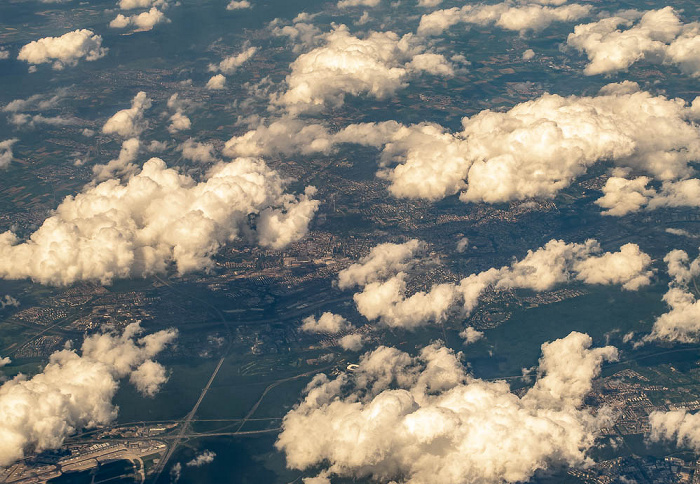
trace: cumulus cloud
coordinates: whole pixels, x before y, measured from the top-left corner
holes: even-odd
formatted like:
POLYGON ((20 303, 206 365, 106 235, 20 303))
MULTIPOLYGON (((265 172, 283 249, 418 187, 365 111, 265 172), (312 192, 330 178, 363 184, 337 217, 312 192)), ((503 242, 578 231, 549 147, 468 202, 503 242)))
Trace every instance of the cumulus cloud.
POLYGON ((118 4, 119 8, 123 10, 127 10, 141 8, 150 8, 150 7, 163 5, 166 2, 163 0, 120 0, 118 4))
POLYGON ((411 241, 401 246, 392 246, 389 252, 385 246, 394 244, 385 244, 360 262, 339 273, 339 287, 346 288, 358 285, 362 290, 353 296, 359 313, 369 320, 377 320, 385 326, 411 329, 433 322, 443 322, 451 312, 457 310, 466 315, 472 312, 484 292, 490 287, 497 289, 528 289, 541 292, 572 281, 579 281, 586 284, 621 285, 624 290, 637 290, 641 287, 649 284, 653 274, 649 267, 652 259, 635 244, 626 244, 617 252, 602 252, 597 240, 589 240, 581 244, 552 240, 536 251, 529 251, 525 257, 499 269, 494 268, 465 277, 457 284, 449 283, 435 284, 427 292, 419 291, 407 297, 407 269, 418 261, 412 259, 416 241, 411 241))
POLYGON ((132 27, 140 31, 148 31, 153 29, 157 24, 169 21, 162 11, 155 7, 153 7, 149 10, 136 15, 126 16, 120 13, 110 22, 109 26, 113 28, 123 28, 132 27))
POLYGON ((5 60, 10 58, 10 53, 7 49, 3 48, 0 48, 0 60, 5 60))
POLYGON ((462 332, 459 333, 459 336, 464 340, 464 344, 470 344, 480 340, 484 338, 484 333, 470 326, 465 328, 462 332))
POLYGON ((339 339, 338 343, 344 350, 348 351, 352 351, 356 352, 361 350, 364 344, 363 338, 361 334, 348 334, 339 339))
POLYGON ((568 22, 577 20, 587 15, 592 8, 587 5, 574 4, 561 5, 565 2, 550 2, 557 6, 549 6, 547 2, 507 1, 490 5, 486 4, 466 5, 460 8, 456 7, 448 9, 438 10, 422 16, 416 33, 424 36, 439 35, 449 28, 457 24, 470 24, 482 26, 495 25, 506 30, 517 31, 522 34, 528 31, 539 31, 544 29, 555 22, 568 22))
POLYGON ((12 138, 7 140, 0 142, 0 169, 6 168, 11 162, 13 158, 13 152, 12 148, 15 143, 20 140, 16 138, 12 138))
POLYGON ((684 180, 663 182, 659 190, 648 187, 652 179, 643 176, 632 179, 614 176, 609 178, 603 188, 604 196, 594 202, 607 210, 602 215, 621 216, 644 209, 651 210, 666 207, 700 207, 700 179, 693 178, 684 180))
POLYGON ((133 99, 130 108, 119 111, 108 120, 103 127, 102 131, 106 134, 117 134, 123 137, 138 137, 146 127, 144 120, 144 112, 151 107, 152 102, 147 96, 145 92, 141 91, 133 99))
POLYGON ((212 463, 216 457, 216 453, 212 451, 206 450, 185 464, 189 467, 200 467, 204 465, 212 463))
POLYGON ((195 161, 202 163, 214 162, 216 158, 214 153, 216 148, 210 143, 200 143, 195 141, 190 138, 177 148, 182 152, 182 157, 188 160, 195 161))
POLYGON ((338 277, 338 286, 342 289, 347 289, 357 286, 364 286, 386 277, 394 273, 407 270, 414 262, 414 257, 426 247, 426 243, 414 239, 402 244, 386 243, 375 246, 368 255, 362 258, 358 262, 339 272, 338 277))
POLYGON ((651 333, 646 337, 645 341, 661 340, 685 343, 692 343, 700 340, 700 302, 690 290, 689 285, 700 273, 700 257, 691 261, 687 253, 681 250, 673 250, 667 254, 664 259, 668 268, 668 272, 672 279, 670 283, 668 292, 664 295, 663 299, 670 309, 655 320, 651 333))
POLYGON ((108 50, 102 47, 102 37, 87 29, 79 29, 57 37, 46 37, 29 43, 22 47, 17 58, 33 65, 48 63, 53 63, 53 69, 60 70, 67 66, 75 66, 81 58, 87 61, 95 61, 105 56, 108 50))
POLYGON ((656 10, 651 10, 644 13, 633 11, 625 11, 617 16, 604 18, 594 23, 578 25, 567 39, 567 44, 577 50, 586 54, 590 62, 583 71, 587 75, 606 74, 627 69, 636 62, 643 60, 658 63, 678 65, 682 71, 694 77, 700 76, 700 27, 697 23, 683 24, 675 10, 671 6, 656 10))
POLYGON ((224 89, 226 81, 226 77, 222 74, 218 74, 211 77, 207 83, 205 87, 210 90, 220 90, 224 89))
POLYGON ((225 58, 217 65, 210 65, 210 71, 220 71, 226 74, 232 74, 241 66, 251 59, 257 51, 257 47, 251 46, 238 53, 225 58))
POLYGON ((232 10, 249 9, 252 7, 251 3, 247 0, 231 0, 229 4, 227 5, 226 9, 228 10, 232 10))
POLYGON ((345 8, 362 6, 363 7, 375 7, 380 4, 381 0, 340 0, 337 4, 337 8, 345 8))
MULTIPOLYGON (((389 191, 396 197, 436 200, 459 193, 462 201, 496 203, 535 197, 551 198, 595 164, 604 161, 647 174, 660 181, 677 181, 690 177, 694 172, 690 164, 700 158, 700 133, 695 122, 698 118, 696 103, 689 105, 684 100, 655 96, 640 90, 634 82, 606 86, 599 95, 565 97, 549 94, 517 105, 505 112, 486 110, 462 120, 463 130, 454 134, 438 124, 426 123, 407 126, 394 121, 354 124, 332 133, 324 126, 283 117, 267 125, 262 125, 226 142, 225 152, 231 155, 260 155, 277 152, 330 153, 340 143, 355 143, 381 149, 379 176, 390 181, 389 191)), ((676 189, 663 199, 665 204, 680 203, 676 189)), ((695 182, 668 187, 689 190, 695 182)))
POLYGON ((691 414, 684 410, 676 410, 667 412, 661 411, 654 411, 649 416, 650 431, 648 437, 651 442, 671 441, 679 447, 683 447, 690 448, 696 451, 700 450, 700 413, 691 414))
POLYGON ((290 468, 302 470, 319 467, 323 470, 315 482, 329 482, 330 476, 353 478, 371 478, 379 482, 430 483, 438 484, 458 482, 480 484, 514 483, 528 480, 536 471, 559 465, 578 466, 589 462, 586 453, 592 446, 600 428, 607 422, 606 412, 595 413, 582 407, 583 398, 591 389, 591 381, 599 375, 602 362, 617 359, 617 351, 614 347, 592 348, 591 337, 573 332, 566 338, 543 344, 536 385, 519 398, 504 381, 490 382, 469 376, 458 355, 438 344, 425 347, 416 358, 394 348, 382 347, 361 357, 358 368, 351 374, 342 373, 333 380, 322 374, 316 376, 305 390, 304 400, 284 417, 282 431, 275 445, 284 452, 290 468))
POLYGON ((318 320, 314 316, 310 316, 304 319, 301 328, 302 331, 314 333, 325 333, 336 334, 353 328, 351 323, 341 316, 330 312, 324 312, 318 320))
POLYGON ((170 123, 167 128, 170 133, 174 134, 180 131, 187 130, 191 129, 191 122, 188 116, 184 114, 181 110, 177 110, 169 119, 170 123))
POLYGON ((0 298, 0 309, 4 309, 7 307, 19 307, 20 303, 17 299, 12 296, 8 294, 7 293, 4 297, 0 298))
POLYGON ((301 55, 291 64, 291 73, 287 77, 287 91, 273 96, 273 102, 293 113, 320 109, 325 106, 338 106, 343 104, 346 95, 358 96, 364 94, 380 99, 385 98, 405 86, 408 77, 423 72, 450 76, 453 72, 452 65, 443 56, 424 52, 424 47, 409 35, 402 38, 392 32, 371 32, 363 39, 353 36, 344 24, 321 37, 325 44, 301 55))
POLYGON ((323 37, 319 28, 314 25, 311 21, 317 14, 312 15, 305 12, 302 12, 293 19, 291 25, 280 25, 281 20, 277 19, 270 24, 272 28, 271 33, 276 36, 281 37, 288 37, 291 41, 295 42, 294 49, 295 53, 301 51, 302 47, 309 46, 314 44, 323 37))
POLYGON ((133 163, 137 158, 141 145, 139 138, 131 138, 124 141, 119 154, 117 158, 111 160, 106 164, 98 164, 93 167, 93 171, 94 179, 99 182, 118 176, 133 175, 137 170, 137 166, 133 163))
POLYGON ((66 197, 56 210, 28 240, 21 240, 11 231, 0 234, 0 277, 8 279, 30 278, 43 284, 64 285, 83 280, 96 280, 107 284, 115 278, 136 277, 162 272, 173 262, 179 274, 212 267, 211 256, 226 242, 242 236, 252 238, 265 247, 279 248, 304 236, 319 202, 310 199, 312 190, 298 197, 284 193, 285 180, 261 160, 244 158, 214 165, 199 182, 166 166, 165 162, 156 157, 145 163, 141 171, 123 182, 111 179, 97 185, 88 185, 79 195, 66 197), (248 227, 249 218, 257 215, 257 229, 248 227))
POLYGON ((152 395, 164 381, 159 372, 153 372, 152 368, 158 367, 165 373, 165 369, 152 359, 176 338, 177 330, 167 330, 140 337, 141 329, 136 322, 128 326, 121 335, 110 333, 97 334, 86 337, 80 353, 67 349, 54 353, 42 372, 30 378, 20 374, 0 387, 0 412, 3 416, 0 426, 0 465, 6 466, 23 457, 26 449, 31 447, 35 451, 59 448, 66 437, 83 428, 90 428, 110 423, 117 416, 117 409, 111 402, 118 388, 120 379, 130 376, 134 382, 134 374, 140 374, 136 377, 137 387, 147 395, 152 395), (155 374, 156 380, 147 379, 155 374))

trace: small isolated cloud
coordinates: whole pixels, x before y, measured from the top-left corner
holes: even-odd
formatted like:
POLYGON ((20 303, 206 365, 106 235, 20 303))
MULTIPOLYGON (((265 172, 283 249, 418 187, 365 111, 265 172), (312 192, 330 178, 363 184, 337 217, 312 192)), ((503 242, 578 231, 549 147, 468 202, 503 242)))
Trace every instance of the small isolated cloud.
POLYGON ((700 450, 700 413, 690 413, 685 410, 676 410, 672 411, 654 411, 649 416, 650 431, 646 438, 652 442, 670 442, 681 448, 689 448, 696 452, 700 450))
POLYGON ((346 95, 358 96, 364 94, 380 99, 386 98, 405 86, 408 78, 425 72, 448 77, 453 74, 453 67, 442 55, 425 52, 425 48, 408 35, 403 38, 392 32, 373 32, 364 38, 353 37, 345 25, 341 25, 322 37, 325 45, 300 55, 291 65, 291 74, 287 76, 287 91, 273 96, 273 102, 293 113, 320 109, 326 106, 335 107, 342 105, 346 95))
POLYGON ((458 24, 476 25, 480 26, 495 25, 506 30, 516 31, 523 34, 529 31, 541 31, 556 22, 568 22, 577 20, 587 15, 592 7, 588 5, 574 4, 561 5, 566 2, 532 2, 508 0, 504 2, 493 4, 469 4, 460 8, 456 7, 435 11, 422 16, 417 30, 418 34, 424 36, 439 35, 451 27, 458 24), (551 7, 548 3, 555 5, 551 7))
POLYGON ((361 350, 364 344, 363 338, 361 334, 348 334, 339 339, 338 343, 340 347, 347 351, 352 351, 356 352, 361 350))
POLYGON ((106 134, 116 134, 123 137, 138 137, 145 128, 144 115, 145 111, 151 107, 152 102, 147 96, 145 92, 141 91, 133 99, 130 108, 119 111, 108 120, 103 127, 102 131, 106 134))
POLYGON ((6 296, 0 298, 0 309, 4 309, 8 307, 19 307, 20 303, 17 299, 10 295, 4 295, 6 296))
POLYGON ((369 479, 373 481, 444 484, 463 483, 502 484, 528 481, 536 472, 560 466, 584 466, 590 461, 587 456, 602 428, 611 423, 606 410, 596 412, 583 406, 584 397, 592 390, 592 380, 598 376, 603 362, 618 359, 615 347, 593 348, 589 335, 574 332, 564 338, 543 345, 535 385, 521 396, 515 395, 504 381, 490 382, 470 376, 457 354, 437 343, 424 348, 416 358, 394 348, 381 347, 361 357, 357 369, 351 373, 343 373, 332 379, 323 374, 316 375, 306 389, 303 400, 284 417, 276 447, 285 454, 288 468, 302 470, 314 469, 321 474, 308 482, 329 483, 331 476, 350 479, 369 479))
POLYGON ((13 158, 13 146, 18 140, 17 138, 13 138, 0 142, 0 169, 7 168, 11 162, 13 158))
POLYGON ((216 453, 212 451, 206 450, 201 453, 195 456, 193 459, 185 464, 189 467, 200 467, 212 463, 216 457, 216 453))
POLYGON ((218 74, 211 77, 207 83, 205 87, 210 90, 220 90, 224 89, 226 81, 226 77, 222 74, 218 74))
POLYGON ((320 318, 316 319, 314 316, 310 316, 304 319, 301 328, 302 331, 314 333, 325 333, 334 334, 353 329, 353 326, 346 319, 339 315, 328 312, 324 312, 320 318))
POLYGON ((6 60, 10 58, 10 53, 7 49, 3 48, 0 48, 0 60, 6 60))
POLYGON ((218 65, 210 65, 210 70, 214 72, 219 71, 223 72, 225 74, 233 74, 237 69, 248 61, 254 56, 258 49, 251 46, 236 54, 226 57, 218 65))
POLYGON ((463 340, 465 345, 473 343, 480 340, 484 338, 484 333, 470 326, 464 329, 459 335, 463 340))
POLYGON ((342 0, 337 3, 337 8, 361 7, 375 7, 380 4, 381 0, 342 0))
POLYGON ((129 16, 119 14, 110 22, 109 26, 113 28, 123 28, 132 27, 140 31, 148 31, 153 29, 157 24, 169 21, 162 11, 155 7, 152 7, 149 11, 129 16))
POLYGON ((602 190, 605 195, 599 199, 595 203, 606 209, 602 215, 621 216, 642 210, 652 210, 669 207, 700 207, 700 179, 694 178, 684 180, 663 182, 659 190, 648 187, 651 178, 643 176, 632 179, 612 176, 608 179, 602 190))
POLYGON ((523 60, 530 60, 534 58, 535 56, 535 52, 531 49, 526 49, 528 50, 524 51, 522 56, 523 60))
POLYGON ((110 160, 107 164, 98 164, 93 167, 93 172, 94 180, 98 182, 104 181, 117 176, 122 177, 134 174, 138 169, 134 162, 137 158, 141 147, 141 144, 138 138, 131 138, 123 141, 118 158, 110 160))
POLYGON ((19 375, 0 386, 0 413, 4 416, 0 423, 0 465, 6 466, 23 457, 28 449, 38 452, 43 450, 60 448, 65 438, 79 430, 108 424, 116 418, 118 409, 112 402, 120 380, 128 376, 145 395, 152 395, 165 380, 165 369, 152 359, 176 338, 177 331, 170 329, 140 337, 142 329, 135 323, 126 327, 122 334, 107 333, 97 334, 86 337, 80 353, 72 350, 62 350, 51 355, 50 360, 42 372, 30 378, 24 375, 19 375), (156 367, 163 371, 143 370, 156 367))
POLYGON ((190 138, 178 147, 185 159, 202 163, 214 162, 216 158, 214 153, 216 148, 210 143, 200 143, 195 141, 190 138))
POLYGON ((139 277, 163 272, 173 263, 180 274, 212 267, 211 256, 225 243, 240 237, 256 240, 259 245, 278 249, 303 237, 318 206, 318 201, 311 198, 313 190, 297 196, 284 192, 286 180, 260 160, 245 158, 214 165, 199 181, 168 167, 161 159, 153 158, 144 164, 142 170, 124 181, 110 179, 97 185, 89 184, 79 195, 66 197, 51 216, 27 240, 20 240, 11 230, 0 235, 0 277, 8 279, 31 279, 44 284, 65 285, 84 280, 96 280, 106 284, 116 278, 139 277), (249 228, 249 218, 256 218, 256 229, 249 228))
POLYGON ((685 73, 695 77, 700 77, 700 27, 697 23, 683 24, 680 19, 676 10, 669 6, 660 9, 645 12, 625 11, 617 16, 604 18, 596 22, 576 26, 574 32, 568 36, 567 44, 578 51, 585 53, 590 61, 583 72, 587 75, 606 74, 619 71, 626 71, 631 65, 643 60, 654 63, 677 65, 685 73))
POLYGON ((227 5, 226 9, 229 10, 235 10, 248 9, 252 8, 250 1, 246 0, 231 0, 229 4, 227 5))
POLYGON ((22 47, 17 58, 32 65, 47 63, 53 63, 53 69, 60 70, 67 66, 75 66, 82 58, 86 61, 94 61, 104 57, 109 49, 102 47, 102 37, 87 29, 80 29, 65 34, 59 37, 47 37, 32 42, 22 47))
POLYGON ((120 0, 118 4, 119 8, 123 10, 128 10, 140 8, 149 8, 155 6, 160 6, 165 4, 165 0, 120 0))

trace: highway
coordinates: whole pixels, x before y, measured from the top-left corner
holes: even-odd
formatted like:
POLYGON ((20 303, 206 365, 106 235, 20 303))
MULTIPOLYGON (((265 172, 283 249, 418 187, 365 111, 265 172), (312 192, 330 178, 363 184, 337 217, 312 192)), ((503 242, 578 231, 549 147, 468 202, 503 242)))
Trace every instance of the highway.
POLYGON ((198 399, 193 408, 182 421, 180 430, 164 455, 158 463, 154 470, 155 476, 153 482, 157 483, 160 476, 167 463, 177 448, 179 444, 185 437, 190 428, 191 422, 213 382, 225 360, 223 356, 219 361, 215 369, 206 385, 203 389, 198 399))

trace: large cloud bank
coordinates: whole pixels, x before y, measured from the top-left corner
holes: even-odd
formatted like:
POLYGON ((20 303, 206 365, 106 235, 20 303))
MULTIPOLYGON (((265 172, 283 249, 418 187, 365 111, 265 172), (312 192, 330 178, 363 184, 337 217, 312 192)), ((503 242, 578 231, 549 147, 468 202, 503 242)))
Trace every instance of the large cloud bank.
POLYGON ((658 63, 678 65, 682 71, 694 77, 700 76, 700 27, 697 23, 683 24, 675 10, 669 6, 664 8, 645 12, 629 11, 591 23, 576 26, 574 32, 570 34, 567 40, 568 45, 587 55, 589 62, 584 71, 588 75, 604 74, 625 70, 638 61, 645 60, 658 63))
POLYGON ((599 428, 606 420, 604 411, 597 415, 582 407, 583 398, 590 391, 592 379, 598 376, 602 363, 618 358, 615 347, 591 348, 591 337, 580 333, 572 333, 566 338, 543 344, 536 384, 520 398, 511 392, 506 382, 489 382, 471 377, 452 351, 437 344, 426 347, 414 358, 394 348, 381 347, 361 358, 357 370, 350 374, 342 373, 332 380, 320 373, 307 387, 305 399, 285 416, 276 447, 285 453, 289 467, 302 470, 319 467, 323 468, 318 483, 333 475, 353 478, 370 476, 380 482, 393 481, 410 484, 496 484, 526 481, 537 471, 560 465, 578 466, 588 462, 586 451, 593 445, 599 428))
POLYGON ((107 284, 114 278, 140 276, 163 272, 172 261, 180 274, 212 266, 210 257, 221 245, 242 235, 252 237, 265 247, 279 248, 306 235, 308 225, 318 206, 318 201, 310 199, 314 191, 310 186, 306 193, 296 197, 284 192, 285 181, 279 174, 257 159, 243 158, 213 166, 200 182, 167 167, 161 159, 153 158, 146 162, 141 171, 124 182, 111 179, 97 185, 88 185, 82 193, 65 198, 56 210, 28 240, 21 240, 12 232, 0 233, 0 277, 11 279, 29 278, 45 284, 64 285, 83 280, 97 280, 107 284), (257 228, 254 232, 248 226, 249 214, 258 214, 257 228))
POLYGON ((663 298, 670 310, 656 319, 651 334, 646 337, 646 341, 657 340, 674 341, 684 343, 692 343, 700 340, 700 303, 690 289, 689 284, 700 275, 700 257, 691 261, 687 253, 681 250, 673 250, 663 259, 667 264, 669 274, 672 278, 668 291, 663 298))
POLYGON ((495 203, 537 197, 551 198, 595 164, 608 161, 664 181, 683 180, 694 173, 689 164, 700 159, 700 132, 695 122, 698 118, 697 102, 691 105, 680 99, 670 99, 641 91, 634 82, 608 85, 596 96, 563 96, 546 94, 534 100, 522 103, 505 112, 486 110, 462 120, 463 130, 454 134, 436 124, 405 125, 395 122, 353 124, 333 134, 321 124, 307 124, 286 116, 268 125, 263 125, 227 142, 225 153, 231 156, 257 156, 274 152, 330 153, 338 143, 354 143, 375 147, 382 151, 378 175, 390 181, 389 192, 398 197, 437 200, 458 193, 463 201, 495 203))
POLYGON ((649 268, 652 259, 634 244, 626 244, 617 252, 603 252, 596 240, 589 240, 581 244, 552 240, 536 251, 529 251, 524 258, 500 269, 493 268, 483 272, 469 275, 458 284, 446 283, 433 285, 428 292, 421 291, 409 296, 405 295, 408 275, 405 271, 417 262, 415 256, 420 247, 418 241, 410 241, 405 244, 383 244, 376 247, 362 260, 339 273, 339 288, 361 287, 361 292, 354 294, 354 300, 359 312, 369 320, 378 320, 386 326, 410 329, 433 322, 442 322, 454 309, 468 315, 478 304, 480 298, 489 287, 496 289, 528 289, 540 292, 571 281, 578 281, 588 284, 612 285, 617 284, 626 290, 636 290, 650 283, 652 272, 649 268))
POLYGON ((136 322, 128 326, 121 335, 109 333, 89 336, 85 339, 80 354, 70 349, 55 352, 42 372, 30 378, 20 375, 0 386, 0 459, 0 465, 6 466, 23 457, 28 448, 38 451, 59 448, 66 437, 80 429, 93 427, 110 423, 116 416, 117 408, 111 403, 119 385, 119 380, 128 376, 141 393, 152 396, 167 379, 166 371, 161 365, 152 360, 163 348, 174 340, 177 334, 175 330, 162 331, 139 338, 140 328, 136 322))
POLYGON ((108 49, 102 47, 102 37, 87 29, 79 29, 65 34, 59 37, 47 37, 29 43, 21 48, 17 59, 33 64, 53 63, 53 69, 58 70, 62 69, 66 66, 75 66, 81 58, 87 61, 94 61, 106 55, 108 49))
POLYGON ((592 8, 587 5, 574 4, 563 5, 567 1, 517 1, 510 0, 494 4, 469 4, 460 8, 456 7, 436 11, 422 16, 417 32, 420 35, 439 35, 449 28, 457 24, 476 25, 480 26, 495 25, 506 30, 516 31, 523 33, 530 31, 539 31, 556 22, 565 22, 577 20, 587 15, 592 8))
POLYGON ((324 45, 301 55, 291 64, 291 72, 287 77, 287 91, 273 96, 273 102, 293 113, 320 109, 325 106, 335 107, 343 104, 345 96, 366 94, 379 99, 385 98, 405 86, 408 77, 424 72, 448 76, 453 74, 453 67, 442 55, 424 52, 424 48, 408 35, 401 38, 393 32, 372 32, 363 39, 351 35, 346 26, 340 25, 322 37, 324 45))

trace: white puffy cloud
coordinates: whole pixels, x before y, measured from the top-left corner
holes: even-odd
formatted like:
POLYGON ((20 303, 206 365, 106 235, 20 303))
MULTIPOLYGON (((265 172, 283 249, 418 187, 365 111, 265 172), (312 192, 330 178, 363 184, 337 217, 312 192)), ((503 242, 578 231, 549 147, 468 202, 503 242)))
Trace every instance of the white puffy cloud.
POLYGON ((0 169, 6 168, 11 162, 13 158, 13 152, 12 148, 15 143, 20 140, 16 138, 12 138, 7 140, 0 142, 0 169))
POLYGON ((302 12, 293 19, 291 25, 279 25, 280 21, 277 19, 271 23, 272 30, 272 34, 279 37, 288 37, 291 41, 295 42, 294 51, 299 52, 305 46, 310 46, 323 37, 319 28, 314 25, 311 21, 317 14, 312 15, 305 12, 302 12))
POLYGON ((486 4, 466 5, 460 8, 456 7, 448 9, 438 10, 422 16, 417 31, 418 35, 439 35, 447 29, 459 23, 479 25, 480 26, 495 25, 506 30, 517 31, 521 33, 543 30, 553 23, 575 21, 587 15, 592 8, 587 5, 574 4, 562 5, 566 2, 535 2, 507 0, 503 2, 490 5, 486 4), (550 3, 557 6, 549 6, 550 3))
POLYGON ((695 77, 700 76, 700 27, 697 23, 683 24, 673 8, 668 6, 658 10, 651 10, 644 13, 633 11, 627 11, 617 16, 604 18, 594 23, 577 25, 566 41, 568 45, 587 55, 590 62, 583 72, 588 75, 605 74, 628 69, 633 64, 642 60, 658 63, 678 65, 682 71, 695 77))
POLYGON ((317 319, 313 316, 309 316, 303 320, 303 324, 300 328, 302 331, 314 333, 325 333, 336 334, 353 328, 352 324, 343 317, 339 315, 329 312, 325 312, 317 319))
POLYGON ((53 63, 53 69, 58 70, 62 69, 66 66, 75 66, 81 58, 87 61, 95 61, 106 55, 108 49, 102 47, 102 37, 87 29, 79 29, 57 37, 46 37, 29 43, 22 47, 17 58, 33 65, 47 63, 53 63))
POLYGON ((348 334, 339 339, 338 343, 344 350, 348 351, 352 351, 356 352, 361 350, 364 344, 363 338, 361 334, 348 334))
POLYGON ((375 7, 380 4, 381 0, 340 0, 337 4, 337 8, 345 8, 362 6, 363 7, 375 7))
POLYGON ((249 9, 252 7, 251 3, 247 0, 231 0, 227 6, 226 9, 228 10, 232 10, 249 9))
POLYGON ((700 450, 700 413, 691 414, 684 410, 666 411, 654 411, 649 416, 650 431, 648 437, 652 442, 668 441, 672 441, 679 447, 688 447, 696 451, 700 450))
POLYGON ((81 354, 67 349, 54 353, 42 372, 30 378, 21 374, 0 386, 0 414, 4 415, 0 423, 0 465, 6 466, 23 457, 26 449, 30 447, 36 451, 59 448, 66 437, 78 430, 108 424, 116 417, 117 409, 112 403, 121 378, 138 374, 137 387, 151 396, 164 381, 161 377, 149 382, 149 376, 161 376, 143 368, 163 367, 151 360, 176 338, 177 332, 173 330, 162 331, 142 337, 140 326, 136 323, 127 326, 122 335, 109 333, 87 336, 82 346, 81 354))
POLYGON ((216 453, 212 451, 206 450, 201 453, 197 455, 191 460, 185 464, 189 467, 200 467, 204 465, 212 463, 216 457, 216 453))
POLYGON ((0 298, 0 309, 4 309, 7 307, 19 307, 20 303, 17 299, 12 296, 8 294, 7 294, 3 296, 5 297, 0 298))
POLYGON ((440 75, 452 75, 452 66, 443 56, 436 54, 427 55, 422 47, 410 34, 401 38, 393 32, 371 32, 363 39, 353 36, 345 25, 341 25, 321 37, 325 44, 301 55, 291 64, 291 73, 287 77, 287 91, 273 96, 273 102, 293 113, 319 109, 325 106, 338 106, 343 104, 345 96, 367 94, 379 99, 385 98, 405 86, 408 77, 425 71, 440 75))
POLYGON ((700 338, 700 302, 690 290, 688 286, 694 278, 700 275, 700 256, 691 262, 688 254, 681 250, 673 250, 667 254, 664 260, 667 264, 669 274, 672 278, 668 291, 663 298, 670 310, 657 318, 650 334, 646 337, 645 341, 661 340, 685 343, 697 342, 700 338))
POLYGON ((147 96, 145 92, 141 91, 133 99, 130 108, 121 110, 112 116, 104 125, 102 131, 106 134, 117 134, 123 137, 138 137, 145 128, 144 115, 145 111, 151 107, 152 102, 147 96))
POLYGON ((184 114, 181 110, 177 110, 169 119, 170 123, 167 129, 172 134, 185 130, 189 130, 191 127, 191 122, 188 116, 184 114))
POLYGON ((527 61, 532 59, 535 57, 535 53, 532 49, 528 49, 523 52, 522 59, 527 61))
POLYGON ((133 175, 137 170, 137 166, 133 163, 137 158, 141 145, 139 138, 129 138, 123 142, 118 158, 110 160, 107 164, 98 164, 93 167, 93 174, 95 181, 102 181, 118 176, 133 175))
POLYGON ((251 59, 257 51, 257 47, 251 46, 238 53, 225 58, 217 65, 210 65, 210 71, 220 71, 226 74, 232 74, 242 65, 251 59))
POLYGON ((480 340, 484 337, 484 333, 470 326, 465 328, 462 332, 459 333, 459 336, 464 340, 464 344, 470 344, 480 340))
POLYGON ((536 251, 529 251, 524 258, 500 269, 493 268, 464 278, 457 284, 447 283, 435 284, 426 292, 420 291, 406 297, 407 269, 417 261, 413 259, 417 242, 411 241, 401 246, 390 244, 379 245, 367 258, 339 273, 339 286, 346 289, 358 284, 362 290, 353 296, 359 313, 369 320, 377 320, 385 326, 411 329, 433 322, 440 322, 461 305, 460 311, 465 314, 471 313, 488 287, 499 289, 529 289, 540 292, 553 289, 557 285, 576 280, 586 284, 621 285, 624 290, 637 290, 641 287, 649 284, 653 274, 649 267, 652 259, 635 244, 626 244, 617 252, 602 252, 597 240, 589 240, 581 244, 552 240, 536 251))
POLYGON ((200 143, 190 139, 187 140, 177 148, 182 152, 182 157, 188 160, 195 161, 202 163, 213 162, 216 158, 214 153, 216 148, 210 143, 200 143))
POLYGON ((0 48, 0 60, 5 60, 10 58, 10 52, 4 48, 0 48))
POLYGON ((155 6, 159 6, 165 4, 164 0, 120 0, 118 4, 119 8, 123 10, 127 10, 141 8, 149 8, 155 6))
POLYGON ((8 357, 0 357, 0 368, 1 368, 8 365, 12 363, 12 360, 8 357))
POLYGON ((259 245, 274 249, 281 249, 298 240, 307 232, 310 223, 319 207, 320 202, 311 198, 317 191, 315 187, 307 186, 303 195, 296 197, 290 194, 281 196, 277 201, 275 207, 264 208, 260 213, 256 223, 256 228, 259 245))
POLYGON ((284 192, 285 180, 258 159, 243 158, 213 166, 199 182, 166 166, 165 162, 154 157, 144 164, 142 170, 124 182, 114 179, 95 185, 89 185, 79 195, 66 197, 56 210, 28 240, 21 240, 11 231, 0 234, 0 277, 8 279, 30 278, 45 284, 64 285, 83 280, 97 280, 107 284, 115 278, 136 277, 165 271, 172 261, 180 274, 211 267, 211 257, 221 245, 242 235, 256 237, 260 245, 278 248, 305 235, 318 202, 310 199, 311 192, 296 198, 284 192), (247 228, 249 214, 258 214, 256 232, 247 228))
POLYGON ((700 179, 694 178, 676 181, 667 181, 663 183, 658 191, 648 186, 652 179, 643 176, 632 179, 614 176, 609 178, 603 188, 604 196, 594 202, 607 210, 602 215, 621 216, 644 209, 651 210, 666 207, 700 207, 700 179))
POLYGON ((148 31, 153 29, 156 24, 169 21, 162 11, 153 6, 150 10, 142 13, 129 16, 119 14, 110 22, 109 26, 113 28, 123 28, 132 27, 141 31, 148 31))
MULTIPOLYGON (((691 105, 680 99, 670 99, 641 91, 634 82, 606 86, 599 95, 565 97, 549 94, 517 105, 505 112, 486 110, 462 120, 463 130, 454 134, 438 124, 425 123, 407 126, 393 121, 349 125, 333 134, 322 124, 308 124, 286 116, 227 141, 225 152, 231 155, 259 155, 278 152, 329 153, 340 143, 355 143, 381 149, 379 176, 390 181, 389 192, 398 197, 437 200, 459 193, 462 201, 496 203, 535 197, 551 198, 595 164, 605 161, 666 181, 683 180, 694 173, 691 163, 700 158, 700 132, 695 122, 698 118, 697 101, 691 105)), ((666 204, 680 203, 676 190, 664 199, 666 204)), ((695 181, 672 187, 684 189, 686 199, 695 181)))
POLYGON ((226 78, 223 74, 218 74, 211 77, 208 81, 205 87, 210 90, 223 90, 226 82, 226 78))
POLYGON ((426 244, 418 240, 414 239, 402 244, 386 243, 375 246, 368 255, 360 259, 360 261, 339 272, 338 277, 338 286, 342 289, 347 289, 357 286, 363 286, 386 277, 391 274, 408 269, 413 262, 414 257, 421 251, 425 249, 426 244))
POLYGON ((435 7, 441 4, 443 0, 418 0, 418 6, 430 8, 435 7))
POLYGON ((581 407, 593 379, 599 375, 602 362, 617 359, 617 350, 612 347, 591 349, 591 337, 580 333, 572 333, 566 338, 543 344, 536 385, 519 398, 504 381, 490 382, 471 377, 452 350, 434 344, 425 348, 414 358, 394 348, 381 347, 361 357, 358 368, 351 374, 342 373, 332 380, 320 373, 306 388, 304 400, 285 416, 276 447, 285 453, 288 467, 302 470, 321 467, 323 471, 313 482, 329 482, 330 476, 373 479, 379 482, 399 482, 409 484, 499 484, 527 481, 536 471, 559 465, 578 466, 589 462, 585 452, 592 446, 600 428, 607 423, 606 412, 595 413, 581 407))

